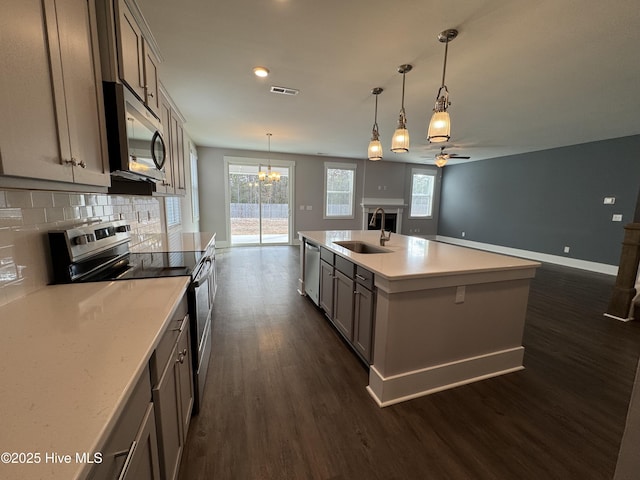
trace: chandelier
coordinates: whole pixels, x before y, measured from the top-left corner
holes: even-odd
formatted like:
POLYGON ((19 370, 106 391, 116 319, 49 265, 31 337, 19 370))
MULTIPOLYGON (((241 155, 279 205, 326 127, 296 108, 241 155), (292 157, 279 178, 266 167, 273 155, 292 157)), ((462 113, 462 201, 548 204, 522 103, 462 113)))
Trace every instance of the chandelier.
POLYGON ((266 172, 262 170, 258 172, 258 177, 259 181, 263 182, 267 182, 271 183, 280 181, 280 173, 276 171, 272 171, 271 162, 270 163, 271 155, 271 149, 270 145, 272 133, 266 133, 268 140, 268 168, 266 172))

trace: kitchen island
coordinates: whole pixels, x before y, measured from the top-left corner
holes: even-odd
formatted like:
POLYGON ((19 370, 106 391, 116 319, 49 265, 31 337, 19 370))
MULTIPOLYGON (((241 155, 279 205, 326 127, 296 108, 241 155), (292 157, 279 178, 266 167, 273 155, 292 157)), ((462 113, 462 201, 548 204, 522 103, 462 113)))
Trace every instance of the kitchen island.
POLYGON ((367 390, 381 407, 468 383, 523 369, 523 353, 522 340, 530 282, 539 263, 518 258, 471 249, 416 237, 393 234, 383 247, 379 246, 380 231, 305 231, 299 232, 301 243, 301 272, 298 291, 305 294, 305 251, 308 241, 372 272, 376 292, 373 334, 373 351, 367 390), (358 242, 384 249, 382 253, 358 253, 335 242, 358 242))

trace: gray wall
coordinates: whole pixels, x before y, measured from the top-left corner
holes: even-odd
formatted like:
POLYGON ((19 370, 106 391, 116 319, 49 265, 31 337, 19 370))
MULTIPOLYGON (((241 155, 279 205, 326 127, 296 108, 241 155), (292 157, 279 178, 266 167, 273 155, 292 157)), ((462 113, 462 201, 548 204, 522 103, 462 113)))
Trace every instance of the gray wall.
MULTIPOLYGON (((295 195, 293 208, 294 222, 294 231, 311 230, 352 229, 358 230, 362 228, 362 209, 360 205, 363 197, 374 198, 405 198, 405 203, 409 204, 411 167, 419 166, 432 169, 438 173, 434 203, 434 218, 426 220, 407 220, 408 208, 405 208, 402 233, 409 234, 409 230, 420 230, 419 235, 435 235, 437 227, 437 215, 439 203, 440 170, 435 167, 430 167, 385 161, 373 162, 362 160, 316 156, 272 153, 272 161, 283 160, 295 162, 295 195), (354 219, 327 220, 323 219, 324 184, 324 162, 354 163, 357 165, 356 174, 356 214, 354 219)), ((216 232, 218 242, 229 242, 226 231, 224 187, 224 156, 265 159, 265 152, 202 147, 198 147, 198 165, 200 200, 200 230, 216 232)))
POLYGON ((613 265, 618 265, 624 224, 632 221, 637 200, 640 181, 640 135, 621 138, 463 164, 445 166, 443 174, 438 235, 461 238, 464 231, 468 240, 613 265), (603 205, 604 196, 616 197, 616 205, 603 205), (623 215, 623 222, 611 222, 613 213, 623 215), (564 246, 570 246, 570 254, 563 253, 564 246))

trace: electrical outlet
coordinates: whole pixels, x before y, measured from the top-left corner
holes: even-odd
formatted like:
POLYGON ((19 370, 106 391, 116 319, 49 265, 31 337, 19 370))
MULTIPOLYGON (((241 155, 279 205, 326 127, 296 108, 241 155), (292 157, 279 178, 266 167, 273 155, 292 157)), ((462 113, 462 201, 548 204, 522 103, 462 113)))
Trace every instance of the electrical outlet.
POLYGON ((305 206, 304 205, 300 205, 299 208, 300 210, 304 210, 305 208, 305 206))
POLYGON ((466 233, 467 232, 462 231, 461 233, 461 237, 465 237, 466 233))
POLYGON ((464 303, 465 300, 466 288, 465 286, 458 286, 456 289, 455 303, 457 304, 464 303))
POLYGON ((615 197, 605 197, 603 203, 606 204, 611 205, 615 204, 615 197))
POLYGON ((612 221, 617 222, 621 222, 622 220, 622 214, 614 214, 612 217, 612 221))
POLYGON ((306 208, 307 211, 311 211, 313 207, 311 206, 313 205, 307 205, 306 208))
POLYGON ((564 253, 568 253, 570 252, 570 248, 569 246, 565 246, 564 249, 564 253))

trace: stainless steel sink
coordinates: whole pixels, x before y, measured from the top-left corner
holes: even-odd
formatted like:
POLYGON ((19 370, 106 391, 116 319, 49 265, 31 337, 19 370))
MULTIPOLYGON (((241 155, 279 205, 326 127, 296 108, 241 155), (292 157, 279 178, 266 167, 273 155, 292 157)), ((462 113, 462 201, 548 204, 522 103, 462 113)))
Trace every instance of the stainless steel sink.
POLYGON ((359 241, 338 241, 334 243, 356 253, 363 254, 370 254, 389 253, 393 251, 379 246, 378 246, 359 241))

